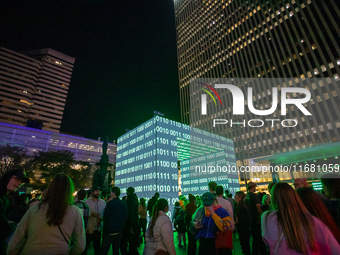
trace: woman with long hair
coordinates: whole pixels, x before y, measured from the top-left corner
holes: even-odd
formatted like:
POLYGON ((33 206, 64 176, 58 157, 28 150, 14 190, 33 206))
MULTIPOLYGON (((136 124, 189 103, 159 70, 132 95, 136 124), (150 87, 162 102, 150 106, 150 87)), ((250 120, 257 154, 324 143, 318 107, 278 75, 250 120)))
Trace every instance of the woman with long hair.
POLYGON ((320 197, 313 189, 309 188, 300 188, 296 190, 300 198, 308 211, 314 216, 322 221, 329 229, 332 233, 336 240, 340 243, 340 231, 336 223, 330 214, 322 201, 320 197))
POLYGON ((309 213, 294 189, 289 184, 281 182, 283 183, 278 183, 273 187, 271 197, 271 206, 274 211, 263 212, 261 222, 263 241, 269 246, 271 254, 280 254, 284 255, 297 254, 318 254, 322 255, 335 254, 339 254, 340 246, 327 227, 318 219, 309 213))
POLYGON ((73 205, 73 194, 74 190, 72 180, 66 174, 58 174, 53 179, 47 191, 45 199, 41 202, 31 207, 27 212, 20 222, 9 244, 7 251, 9 255, 20 254, 37 254, 41 255, 54 254, 80 254, 85 248, 85 233, 82 215, 80 209, 75 205, 73 205), (74 246, 70 247, 70 242, 71 240, 74 246))
POLYGON ((246 194, 242 191, 238 191, 235 195, 235 200, 238 204, 236 210, 235 208, 237 230, 239 234, 239 238, 241 247, 243 254, 247 255, 251 255, 250 242, 249 244, 250 238, 250 232, 251 216, 248 208, 244 200, 245 200, 246 194))
POLYGON ((144 249, 143 255, 153 255, 157 253, 161 253, 165 254, 167 253, 171 255, 175 255, 176 253, 174 245, 173 232, 171 220, 169 218, 166 214, 169 209, 168 202, 165 198, 160 198, 157 202, 153 208, 152 217, 150 221, 149 226, 146 232, 146 245, 144 249))

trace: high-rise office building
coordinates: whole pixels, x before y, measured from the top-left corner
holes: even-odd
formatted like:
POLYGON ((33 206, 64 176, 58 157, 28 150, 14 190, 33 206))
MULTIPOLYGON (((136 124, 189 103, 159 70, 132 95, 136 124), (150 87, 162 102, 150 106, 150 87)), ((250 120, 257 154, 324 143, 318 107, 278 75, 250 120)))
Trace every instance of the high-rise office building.
MULTIPOLYGON (((223 131, 225 136, 234 140, 236 156, 238 160, 249 162, 259 157, 272 157, 268 162, 274 162, 273 155, 282 153, 307 150, 321 144, 340 142, 340 98, 340 85, 339 81, 340 69, 340 18, 339 1, 307 0, 265 1, 245 1, 229 0, 225 1, 205 0, 175 0, 175 7, 177 37, 178 59, 182 122, 187 123, 202 129, 206 129, 205 123, 201 122, 194 118, 190 118, 191 111, 190 106, 190 80, 196 78, 224 78, 228 79, 241 78, 298 78, 302 80, 306 78, 328 78, 327 82, 311 84, 309 88, 312 98, 307 106, 313 113, 313 117, 305 117, 298 114, 296 109, 289 107, 287 114, 296 118, 299 124, 295 128, 287 130, 279 126, 258 128, 227 128, 223 131)), ((270 85, 261 87, 254 87, 253 96, 253 105, 260 109, 268 109, 272 101, 270 85)), ((222 119, 231 119, 230 103, 217 115, 222 119)), ((253 115, 246 113, 245 119, 254 119, 253 115)), ((231 102, 230 92, 223 96, 231 102)), ((246 85, 242 89, 246 96, 246 85)), ((308 158, 300 157, 303 161, 308 158)), ((272 117, 276 119, 275 112, 272 117)))
POLYGON ((28 123, 29 127, 38 123, 43 124, 42 129, 55 132, 59 132, 60 127, 72 72, 75 59, 52 49, 43 49, 18 53, 2 47, 0 49, 0 121, 3 122, 24 126, 28 123))

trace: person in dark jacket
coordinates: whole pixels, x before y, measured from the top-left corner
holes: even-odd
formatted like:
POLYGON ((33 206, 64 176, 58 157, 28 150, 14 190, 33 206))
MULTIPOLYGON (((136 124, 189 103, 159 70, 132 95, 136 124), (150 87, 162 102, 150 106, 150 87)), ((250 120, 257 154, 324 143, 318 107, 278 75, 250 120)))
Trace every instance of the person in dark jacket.
POLYGON ((235 201, 238 203, 236 211, 235 210, 236 217, 237 231, 238 229, 240 243, 243 255, 251 255, 250 242, 249 244, 250 238, 250 234, 251 216, 248 208, 244 200, 246 195, 243 191, 237 191, 235 195, 235 201))
POLYGON ((178 227, 178 231, 179 243, 179 247, 181 248, 183 247, 182 242, 182 237, 183 239, 183 243, 185 247, 186 245, 186 232, 185 217, 185 210, 181 209, 179 214, 176 218, 176 223, 178 227))
POLYGON ((186 224, 188 236, 188 247, 187 254, 190 255, 196 255, 196 250, 197 248, 195 235, 194 235, 189 231, 190 227, 190 223, 193 215, 197 209, 196 202, 196 198, 194 195, 190 194, 189 195, 189 202, 186 206, 185 222, 186 224))
POLYGON ((16 195, 12 201, 12 206, 10 211, 7 216, 8 221, 12 221, 18 224, 26 212, 26 206, 25 201, 23 196, 16 195))
POLYGON ((138 200, 137 196, 134 192, 134 188, 130 186, 127 190, 127 202, 128 216, 129 232, 128 236, 129 246, 129 255, 132 255, 139 254, 137 249, 138 247, 140 230, 138 222, 138 200))
POLYGON ((29 183, 29 180, 21 169, 15 169, 7 172, 0 178, 0 227, 1 231, 0 232, 0 254, 6 254, 7 244, 6 239, 11 236, 14 232, 16 227, 16 223, 8 220, 7 218, 11 205, 11 203, 7 197, 10 192, 14 192, 18 189, 25 183, 29 183))
POLYGON ((159 198, 159 194, 157 191, 154 196, 148 201, 147 205, 147 209, 149 213, 149 217, 151 218, 153 214, 152 215, 153 211, 153 208, 159 198))
POLYGON ((104 212, 103 223, 103 231, 102 254, 107 255, 112 243, 113 249, 112 247, 113 253, 119 255, 119 248, 125 221, 128 217, 128 213, 126 203, 119 199, 120 193, 120 189, 117 187, 113 187, 111 191, 111 201, 108 202, 104 212))

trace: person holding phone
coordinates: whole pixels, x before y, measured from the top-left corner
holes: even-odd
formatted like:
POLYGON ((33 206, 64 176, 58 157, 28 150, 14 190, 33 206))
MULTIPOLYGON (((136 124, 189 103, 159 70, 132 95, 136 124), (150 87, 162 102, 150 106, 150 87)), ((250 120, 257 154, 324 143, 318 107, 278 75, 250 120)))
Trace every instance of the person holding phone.
POLYGON ((205 192, 202 196, 203 207, 200 207, 196 212, 194 218, 194 225, 198 232, 195 238, 200 240, 199 251, 199 255, 216 255, 215 242, 216 232, 219 230, 224 232, 224 226, 228 226, 232 230, 231 222, 232 222, 231 218, 226 210, 219 205, 215 197, 215 195, 209 192, 205 192))

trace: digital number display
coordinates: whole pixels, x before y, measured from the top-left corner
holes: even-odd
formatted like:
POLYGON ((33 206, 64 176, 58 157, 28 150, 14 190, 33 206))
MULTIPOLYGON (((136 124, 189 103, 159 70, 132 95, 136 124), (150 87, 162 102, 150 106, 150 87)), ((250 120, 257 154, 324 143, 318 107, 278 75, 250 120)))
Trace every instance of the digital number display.
MULTIPOLYGON (((189 166, 191 161, 199 156, 206 155, 210 160, 212 154, 220 152, 218 157, 214 156, 214 163, 218 162, 225 165, 226 163, 226 149, 230 148, 233 153, 233 142, 223 137, 217 136, 204 131, 201 131, 168 119, 157 116, 146 122, 122 136, 118 140, 115 185, 121 188, 122 195, 125 195, 127 187, 134 187, 136 193, 139 198, 143 197, 148 201, 156 192, 160 192, 160 198, 164 198, 168 200, 169 204, 169 211, 168 215, 171 216, 175 202, 178 201, 179 188, 178 163, 184 168, 181 169, 182 181, 182 188, 183 194, 197 194, 201 195, 205 192, 195 192, 191 191, 192 188, 200 185, 206 187, 208 183, 200 181, 205 178, 204 174, 199 176, 195 176, 194 172, 196 168, 194 163, 189 166), (183 184, 183 179, 196 180, 191 178, 194 175, 198 183, 183 184), (189 167, 189 176, 186 176, 186 170, 185 166, 189 167), (189 188, 191 192, 186 192, 189 188)), ((217 178, 216 182, 220 185, 224 183, 224 185, 229 184, 227 180, 219 181, 220 175, 212 175, 208 178, 217 178)), ((226 178, 225 174, 222 175, 226 178)))

